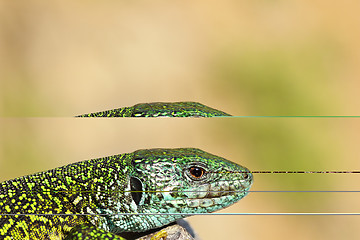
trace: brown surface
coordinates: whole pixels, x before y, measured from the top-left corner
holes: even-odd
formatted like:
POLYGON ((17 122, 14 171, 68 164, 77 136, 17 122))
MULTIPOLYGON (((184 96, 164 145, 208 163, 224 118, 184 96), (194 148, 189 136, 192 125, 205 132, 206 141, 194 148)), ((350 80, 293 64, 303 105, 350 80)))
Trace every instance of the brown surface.
POLYGON ((194 238, 182 227, 178 225, 173 225, 159 231, 137 239, 138 240, 194 240, 194 238), (163 236, 163 238, 159 238, 162 236, 163 236))

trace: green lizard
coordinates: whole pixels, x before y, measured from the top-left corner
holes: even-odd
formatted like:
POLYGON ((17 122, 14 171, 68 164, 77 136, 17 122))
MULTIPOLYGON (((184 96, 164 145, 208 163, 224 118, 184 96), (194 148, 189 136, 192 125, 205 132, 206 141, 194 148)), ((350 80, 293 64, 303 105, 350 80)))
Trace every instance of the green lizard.
POLYGON ((76 117, 205 117, 228 116, 232 116, 224 112, 217 110, 196 102, 174 102, 170 103, 158 102, 152 103, 143 103, 137 104, 131 107, 126 107, 110 110, 80 115, 76 117))
POLYGON ((179 148, 177 149, 150 149, 84 161, 42 172, 6 181, 0 184, 0 239, 125 239, 120 236, 122 232, 142 232, 169 224, 194 213, 203 213, 212 212, 226 207, 238 201, 246 196, 253 180, 252 174, 246 168, 219 157, 195 148, 179 148))

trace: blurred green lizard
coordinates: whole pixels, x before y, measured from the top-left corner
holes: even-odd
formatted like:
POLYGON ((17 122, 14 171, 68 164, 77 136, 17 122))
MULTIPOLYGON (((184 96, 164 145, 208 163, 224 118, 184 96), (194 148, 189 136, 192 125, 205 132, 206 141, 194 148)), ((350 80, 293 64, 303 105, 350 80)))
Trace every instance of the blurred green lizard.
MULTIPOLYGON (((246 196, 253 180, 252 175, 247 168, 240 166, 225 159, 195 148, 181 148, 177 149, 156 149, 138 150, 134 152, 84 161, 57 168, 51 170, 6 181, 0 184, 0 239, 65 239, 69 240, 82 239, 125 239, 119 236, 124 232, 142 232, 152 229, 158 228, 195 213, 206 213, 222 209, 238 201, 246 196)), ((158 237, 166 237, 166 233, 158 237)))
POLYGON ((227 116, 231 116, 231 115, 221 111, 217 110, 196 102, 174 102, 170 103, 160 102, 155 102, 153 103, 143 103, 137 104, 131 107, 126 107, 109 110, 98 112, 80 115, 75 117, 210 117, 227 116))

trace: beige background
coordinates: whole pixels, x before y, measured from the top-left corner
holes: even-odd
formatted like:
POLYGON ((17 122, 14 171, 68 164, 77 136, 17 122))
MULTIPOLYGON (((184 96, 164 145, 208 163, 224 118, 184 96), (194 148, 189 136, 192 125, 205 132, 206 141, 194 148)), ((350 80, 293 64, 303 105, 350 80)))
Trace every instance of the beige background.
POLYGON ((17 1, 0 2, 0 29, 1 103, 0 116, 71 116, 78 113, 132 105, 140 102, 193 100, 227 111, 235 115, 359 115, 358 86, 360 51, 359 45, 360 35, 359 2, 350 0, 341 2, 296 0, 292 1, 153 1, 17 1))
MULTIPOLYGON (((174 147, 196 147, 244 165, 251 170, 344 170, 360 169, 358 146, 360 125, 358 119, 349 119, 307 118, 303 119, 265 118, 179 119, 83 119, 61 118, 2 118, 0 122, 2 149, 0 157, 0 181, 57 167, 82 160, 133 151, 141 148, 174 147)), ((190 218, 190 222, 203 239, 237 239, 244 234, 247 239, 288 239, 290 235, 292 239, 337 239, 341 238, 352 239, 359 237, 358 230, 359 216, 196 216, 190 218)), ((257 212, 359 212, 359 193, 267 193, 253 192, 238 203, 222 211, 232 213, 257 212)), ((252 190, 258 191, 291 190, 358 190, 359 174, 318 174, 314 175, 294 174, 256 174, 252 190)))
MULTIPOLYGON (((277 1, 152 1, 51 1, 1 1, 0 6, 0 126, 0 181, 86 159, 133 151, 137 149, 157 147, 196 147, 244 165, 253 170, 360 170, 358 148, 360 123, 357 118, 255 118, 211 119, 72 119, 73 115, 123 106, 129 106, 140 102, 189 100, 197 101, 236 115, 359 115, 358 79, 360 58, 359 5, 357 1, 334 2, 324 1, 277 1)), ((196 216, 189 219, 202 239, 355 239, 359 237, 358 229, 360 217, 320 216, 196 216)), ((359 193, 254 193, 222 212, 359 212, 359 193)), ((358 190, 359 176, 354 175, 263 175, 257 174, 252 190, 358 190)))

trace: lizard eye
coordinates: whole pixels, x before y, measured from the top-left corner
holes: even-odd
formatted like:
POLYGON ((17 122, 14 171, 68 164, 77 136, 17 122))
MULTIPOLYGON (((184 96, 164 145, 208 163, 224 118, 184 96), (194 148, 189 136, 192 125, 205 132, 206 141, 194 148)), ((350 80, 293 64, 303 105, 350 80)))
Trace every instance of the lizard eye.
POLYGON ((204 175, 205 171, 204 169, 200 167, 194 167, 196 166, 192 167, 189 170, 190 175, 194 178, 197 179, 201 178, 204 175))

